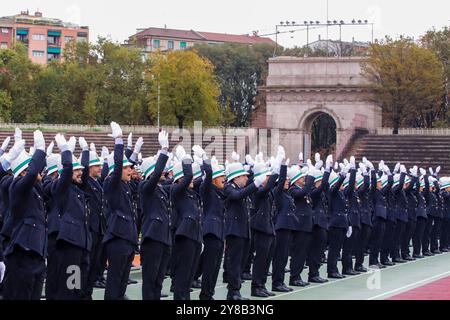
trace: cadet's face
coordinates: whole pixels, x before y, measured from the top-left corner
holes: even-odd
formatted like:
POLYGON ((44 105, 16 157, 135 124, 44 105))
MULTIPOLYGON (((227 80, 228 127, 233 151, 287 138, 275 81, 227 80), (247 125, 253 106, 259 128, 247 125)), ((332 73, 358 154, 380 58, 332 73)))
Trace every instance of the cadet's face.
POLYGON ((403 189, 407 189, 410 185, 410 183, 405 183, 403 187, 403 189))
POLYGON ((189 184, 189 188, 192 189, 194 188, 194 184, 193 181, 189 184))
POLYGON ((129 182, 131 179, 132 170, 130 166, 126 166, 128 167, 124 167, 122 171, 122 181, 127 182, 129 182))
POLYGON ((242 188, 246 186, 248 179, 249 178, 245 175, 243 175, 238 177, 234 179, 233 179, 236 184, 240 187, 242 188))
POLYGON ((424 187, 420 187, 419 190, 421 192, 425 191, 424 190, 424 187))
POLYGON ((346 188, 345 187, 344 185, 341 185, 339 190, 342 191, 346 188))
POLYGON ((218 177, 214 179, 213 180, 213 184, 219 189, 223 189, 225 185, 225 176, 221 176, 219 177, 218 177))
POLYGON ((269 176, 266 176, 266 178, 262 185, 264 188, 267 184, 269 179, 269 176))
POLYGON ((73 173, 72 179, 74 183, 81 184, 82 182, 81 178, 82 176, 82 170, 80 169, 76 169, 78 170, 74 170, 73 173))
POLYGON ((378 182, 377 183, 377 189, 382 189, 382 182, 380 181, 378 182))
POLYGON ((101 173, 101 166, 99 165, 95 165, 97 166, 91 166, 89 169, 89 173, 92 178, 96 178, 100 177, 101 173))
POLYGON ((446 187, 448 188, 445 188, 445 192, 450 192, 450 187, 446 187))
POLYGON ((37 177, 36 181, 39 182, 43 181, 42 180, 42 174, 39 173, 37 176, 37 177))
POLYGON ((316 182, 315 183, 315 187, 318 188, 321 184, 321 180, 320 180, 316 182))
POLYGON ((173 171, 170 171, 168 174, 169 179, 170 178, 173 178, 173 171))
POLYGON ((284 189, 287 190, 289 189, 290 184, 290 180, 288 179, 287 178, 284 184, 284 189))
POLYGON ((295 186, 296 185, 300 187, 303 187, 305 184, 305 177, 303 177, 299 179, 295 182, 295 186))

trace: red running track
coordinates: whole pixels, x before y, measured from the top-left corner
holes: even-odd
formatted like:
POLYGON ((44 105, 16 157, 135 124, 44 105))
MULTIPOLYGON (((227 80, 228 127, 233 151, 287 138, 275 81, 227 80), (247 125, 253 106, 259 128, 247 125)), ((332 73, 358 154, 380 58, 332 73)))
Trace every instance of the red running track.
POLYGON ((450 277, 447 277, 428 284, 402 293, 391 297, 387 300, 450 300, 450 277))

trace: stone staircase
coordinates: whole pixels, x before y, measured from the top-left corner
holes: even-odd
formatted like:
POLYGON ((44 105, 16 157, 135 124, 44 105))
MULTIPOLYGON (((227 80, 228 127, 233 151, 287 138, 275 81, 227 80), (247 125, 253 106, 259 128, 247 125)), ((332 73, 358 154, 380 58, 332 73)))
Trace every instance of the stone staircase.
POLYGON ((392 171, 396 163, 400 162, 405 165, 408 169, 415 165, 427 169, 432 166, 434 170, 438 166, 442 166, 441 175, 450 175, 450 135, 388 135, 364 135, 355 141, 355 145, 344 154, 347 158, 352 155, 356 156, 357 161, 361 161, 363 157, 367 157, 377 168, 379 160, 384 160, 392 171))

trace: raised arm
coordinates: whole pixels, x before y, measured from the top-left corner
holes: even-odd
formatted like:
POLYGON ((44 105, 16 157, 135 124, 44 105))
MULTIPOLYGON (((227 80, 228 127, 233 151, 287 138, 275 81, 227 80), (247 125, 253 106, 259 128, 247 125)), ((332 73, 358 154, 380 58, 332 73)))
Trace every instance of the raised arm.
POLYGON ((158 157, 153 173, 152 173, 147 181, 144 181, 143 188, 143 192, 148 193, 152 193, 155 189, 159 181, 168 160, 168 156, 166 151, 161 151, 158 157))
POLYGON ((266 197, 270 191, 271 191, 275 184, 279 176, 278 174, 272 174, 269 178, 268 182, 267 182, 266 186, 263 186, 259 187, 255 194, 256 197, 266 197))
POLYGON ((349 171, 350 175, 349 182, 348 186, 345 188, 344 192, 345 196, 349 196, 353 193, 355 189, 356 173, 356 169, 350 169, 349 171))
POLYGON ((280 169, 280 173, 278 181, 278 185, 276 187, 274 191, 276 191, 273 193, 277 194, 281 193, 284 189, 284 185, 286 181, 287 173, 287 166, 285 165, 281 165, 280 169))
POLYGON ((189 186, 193 179, 192 164, 191 160, 187 159, 184 159, 182 165, 183 173, 183 177, 181 181, 175 184, 172 189, 172 195, 175 196, 188 189, 189 186))
POLYGON ((206 194, 206 193, 210 192, 212 184, 212 177, 213 175, 211 163, 209 159, 203 161, 203 170, 205 174, 205 176, 202 182, 202 184, 200 188, 201 192, 206 194))

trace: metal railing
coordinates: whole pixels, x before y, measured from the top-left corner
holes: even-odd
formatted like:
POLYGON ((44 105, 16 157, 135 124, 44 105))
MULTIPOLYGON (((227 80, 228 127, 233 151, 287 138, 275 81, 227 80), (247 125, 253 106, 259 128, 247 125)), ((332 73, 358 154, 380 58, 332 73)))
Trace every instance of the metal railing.
MULTIPOLYGON (((398 135, 424 135, 433 136, 446 135, 450 135, 450 128, 400 128, 398 131, 398 135)), ((383 127, 379 128, 377 128, 377 134, 380 135, 393 135, 393 128, 383 127)))

